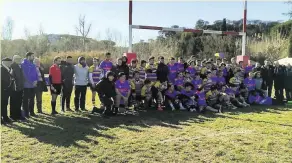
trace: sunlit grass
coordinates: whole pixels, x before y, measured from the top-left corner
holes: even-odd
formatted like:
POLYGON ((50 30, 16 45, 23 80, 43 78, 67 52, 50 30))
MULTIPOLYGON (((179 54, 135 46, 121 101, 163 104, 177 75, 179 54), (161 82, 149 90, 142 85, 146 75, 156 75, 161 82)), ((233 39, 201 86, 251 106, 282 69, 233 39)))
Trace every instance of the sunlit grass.
MULTIPOLYGON (((152 110, 145 112, 140 112, 139 115, 130 115, 113 117, 109 119, 102 118, 98 115, 90 115, 89 112, 60 114, 55 116, 47 115, 51 112, 50 103, 50 97, 47 92, 44 96, 44 111, 46 114, 34 117, 25 122, 15 122, 9 125, 1 127, 2 135, 1 158, 3 162, 85 162, 89 163, 98 162, 213 162, 291 162, 292 158, 292 113, 290 108, 274 107, 269 108, 261 107, 257 107, 218 114, 208 113, 200 115, 196 113, 182 112, 179 111, 175 112, 168 111, 160 112, 152 110)), ((91 110, 91 94, 88 90, 87 99, 87 109, 91 110)))

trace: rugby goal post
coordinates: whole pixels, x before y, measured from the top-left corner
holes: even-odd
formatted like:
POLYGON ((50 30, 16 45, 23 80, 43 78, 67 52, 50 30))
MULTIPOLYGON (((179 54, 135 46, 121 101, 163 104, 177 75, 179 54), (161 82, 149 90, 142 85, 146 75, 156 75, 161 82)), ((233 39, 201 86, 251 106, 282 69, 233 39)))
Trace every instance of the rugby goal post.
POLYGON ((157 26, 137 25, 133 25, 132 19, 133 11, 133 1, 131 0, 129 0, 129 44, 128 53, 131 54, 133 53, 132 48, 133 44, 132 30, 135 29, 157 30, 162 31, 168 31, 183 32, 202 33, 223 35, 227 35, 242 36, 242 54, 241 56, 237 56, 237 62, 239 61, 243 61, 246 65, 248 62, 249 58, 250 57, 246 56, 246 32, 247 12, 247 0, 244 0, 244 4, 243 21, 243 27, 242 32, 229 31, 225 31, 205 30, 188 28, 177 28, 161 27, 157 26))

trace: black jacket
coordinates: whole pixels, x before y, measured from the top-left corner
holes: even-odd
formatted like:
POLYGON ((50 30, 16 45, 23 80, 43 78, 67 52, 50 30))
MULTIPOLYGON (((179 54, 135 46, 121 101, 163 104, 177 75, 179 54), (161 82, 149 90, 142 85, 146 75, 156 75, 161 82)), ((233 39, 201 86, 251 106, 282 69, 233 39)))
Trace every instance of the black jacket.
POLYGON ((13 78, 12 77, 10 73, 10 70, 8 70, 4 67, 1 65, 1 91, 9 91, 11 88, 13 78))
POLYGON ((284 85, 285 75, 286 75, 286 71, 284 66, 278 66, 280 67, 275 67, 274 70, 274 79, 276 85, 276 83, 279 84, 284 85))
POLYGON ((157 72, 157 81, 158 79, 161 83, 162 82, 168 81, 168 78, 169 70, 167 65, 163 63, 159 63, 158 66, 156 74, 157 72))
POLYGON ((123 65, 117 65, 113 67, 113 72, 115 73, 116 77, 117 77, 120 72, 124 72, 126 75, 126 79, 130 78, 129 77, 129 66, 125 64, 121 64, 123 65))
POLYGON ((12 63, 11 66, 11 75, 13 78, 14 79, 12 87, 13 91, 22 91, 24 88, 24 82, 25 80, 23 72, 21 66, 16 63, 12 63))
POLYGON ((272 66, 267 66, 269 67, 263 66, 262 65, 261 69, 260 69, 263 80, 269 83, 272 83, 273 81, 274 71, 274 67, 272 66))
POLYGON ((62 63, 60 67, 61 71, 62 80, 63 84, 70 85, 74 86, 73 85, 73 81, 74 71, 74 65, 70 64, 65 62, 66 63, 62 63))
POLYGON ((113 81, 109 81, 108 78, 102 78, 102 79, 96 86, 97 91, 99 95, 99 97, 103 98, 101 97, 111 98, 116 96, 115 85, 113 81))
POLYGON ((290 89, 292 89, 292 68, 286 68, 285 83, 285 88, 290 89))

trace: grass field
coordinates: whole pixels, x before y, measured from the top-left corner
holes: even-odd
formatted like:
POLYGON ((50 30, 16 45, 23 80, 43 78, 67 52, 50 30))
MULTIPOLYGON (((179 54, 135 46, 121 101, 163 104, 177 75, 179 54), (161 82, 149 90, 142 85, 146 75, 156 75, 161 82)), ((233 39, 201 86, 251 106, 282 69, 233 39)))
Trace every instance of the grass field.
MULTIPOLYGON (((48 94, 44 94, 44 112, 47 114, 42 114, 31 118, 25 122, 15 122, 6 126, 1 126, 1 156, 2 162, 19 162, 23 163, 42 162, 84 162, 88 163, 103 162, 113 162, 117 163, 122 162, 184 162, 182 163, 191 162, 249 162, 263 163, 282 162, 292 162, 292 109, 281 107, 256 107, 218 114, 208 113, 200 115, 196 113, 182 112, 178 111, 174 112, 169 111, 159 112, 153 110, 145 112, 139 112, 139 115, 130 115, 113 117, 108 119, 103 118, 98 115, 90 115, 89 112, 60 114, 55 116, 47 115, 51 112, 50 105, 50 98, 48 94)), ((90 92, 87 97, 88 110, 90 107, 90 92)))

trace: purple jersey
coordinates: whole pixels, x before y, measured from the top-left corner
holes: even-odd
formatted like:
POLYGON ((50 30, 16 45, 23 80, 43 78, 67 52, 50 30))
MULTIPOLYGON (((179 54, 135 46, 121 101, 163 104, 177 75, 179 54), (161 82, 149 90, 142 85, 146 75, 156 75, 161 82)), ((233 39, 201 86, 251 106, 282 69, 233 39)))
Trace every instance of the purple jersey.
POLYGON ((183 90, 182 89, 181 94, 187 96, 187 97, 191 97, 195 95, 195 92, 193 90, 189 91, 183 90))
POLYGON ((216 76, 215 76, 211 77, 211 78, 213 85, 216 85, 218 82, 218 77, 216 76))
POLYGON ((176 64, 170 65, 172 64, 168 64, 169 73, 168 77, 171 83, 174 83, 175 81, 176 75, 177 77, 178 69, 176 64))
POLYGON ((199 85, 202 85, 202 79, 197 79, 199 80, 194 79, 193 81, 192 79, 192 84, 193 84, 195 91, 197 89, 199 85))
POLYGON ((184 78, 176 78, 175 81, 175 85, 178 86, 182 86, 183 88, 184 82, 184 78))
POLYGON ((225 77, 218 77, 217 80, 218 83, 224 85, 226 85, 226 81, 225 77))
POLYGON ((244 85, 248 88, 248 92, 249 91, 255 90, 256 81, 252 78, 247 78, 245 79, 244 80, 244 85))
POLYGON ((105 60, 101 62, 99 68, 103 70, 103 76, 105 76, 107 71, 110 71, 112 69, 113 65, 113 63, 112 62, 108 60, 105 60))
POLYGON ((205 92, 201 91, 203 92, 196 92, 196 94, 198 97, 197 102, 199 107, 200 106, 207 106, 206 101, 205 92))
POLYGON ((190 73, 191 77, 195 77, 196 71, 196 69, 194 67, 190 66, 185 70, 188 71, 190 73))
POLYGON ((184 72, 184 64, 182 63, 178 63, 174 64, 177 66, 179 72, 184 72))
POLYGON ((246 66, 245 69, 245 73, 247 74, 253 70, 253 66, 246 66))
POLYGON ((170 98, 175 99, 178 94, 178 92, 174 90, 175 91, 170 92, 168 89, 165 93, 165 95, 169 97, 170 98))
POLYGON ((123 81, 117 80, 115 84, 115 88, 119 90, 119 91, 123 96, 127 96, 129 92, 130 88, 130 83, 126 80, 122 82, 123 81))

